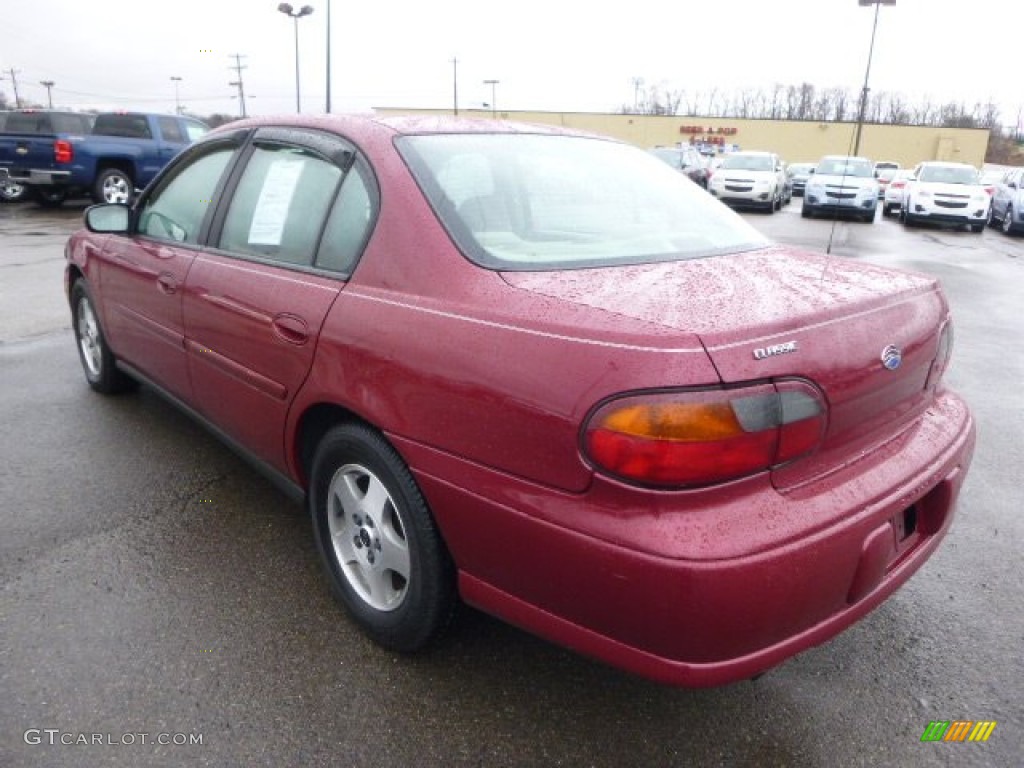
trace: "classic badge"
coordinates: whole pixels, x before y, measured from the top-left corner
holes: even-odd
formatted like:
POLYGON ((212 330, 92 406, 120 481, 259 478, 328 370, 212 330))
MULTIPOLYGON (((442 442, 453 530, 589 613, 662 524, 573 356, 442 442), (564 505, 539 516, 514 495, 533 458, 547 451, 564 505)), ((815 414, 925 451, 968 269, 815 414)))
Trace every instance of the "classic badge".
POLYGON ((783 343, 759 348, 753 350, 753 355, 755 359, 760 360, 773 356, 795 352, 798 349, 797 342, 794 340, 783 343))

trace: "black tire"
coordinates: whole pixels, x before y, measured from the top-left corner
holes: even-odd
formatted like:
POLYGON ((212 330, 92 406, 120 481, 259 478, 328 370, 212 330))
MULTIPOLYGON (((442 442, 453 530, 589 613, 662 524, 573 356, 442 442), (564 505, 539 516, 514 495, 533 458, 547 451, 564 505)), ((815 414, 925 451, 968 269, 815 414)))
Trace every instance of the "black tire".
POLYGON ((1000 229, 1005 235, 1012 236, 1015 231, 1013 224, 1013 215, 1012 206, 1008 205, 1004 211, 1002 216, 1000 229))
POLYGON ((126 204, 130 201, 134 186, 131 177, 124 171, 118 168, 106 168, 100 172, 94 183, 92 199, 97 203, 121 203, 126 204))
POLYGON ((309 503, 316 542, 328 574, 332 592, 361 629, 378 644, 391 650, 407 653, 417 652, 437 640, 449 626, 456 603, 455 569, 426 503, 406 464, 380 433, 361 423, 345 423, 330 430, 319 443, 313 459, 309 503), (370 507, 365 501, 371 495, 379 502, 370 507))
POLYGON ((970 224, 969 227, 971 232, 977 234, 982 233, 986 225, 983 221, 982 223, 970 224))
POLYGON ((29 194, 29 189, 25 186, 12 181, 5 177, 0 180, 0 203, 13 203, 20 202, 28 198, 29 194))
POLYGON ((887 205, 883 205, 882 210, 882 214, 883 218, 890 218, 892 211, 891 207, 887 205))
POLYGON ((116 367, 116 359, 106 341, 92 297, 83 279, 79 279, 74 283, 71 292, 72 323, 80 359, 87 382, 92 389, 103 394, 115 394, 133 388, 136 382, 116 367))
POLYGON ((66 190, 60 187, 48 186, 42 186, 33 188, 34 197, 38 205, 45 208, 58 208, 63 204, 67 197, 66 190))
POLYGON ((805 204, 801 208, 801 216, 804 218, 812 218, 812 214, 809 208, 805 204))

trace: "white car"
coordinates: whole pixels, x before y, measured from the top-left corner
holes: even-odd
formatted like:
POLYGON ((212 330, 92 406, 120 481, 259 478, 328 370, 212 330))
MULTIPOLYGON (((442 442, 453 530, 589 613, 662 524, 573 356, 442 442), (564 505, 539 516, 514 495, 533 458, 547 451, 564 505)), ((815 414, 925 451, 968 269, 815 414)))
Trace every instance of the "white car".
POLYGON ((810 218, 819 213, 843 214, 857 217, 866 222, 873 223, 880 195, 880 187, 874 175, 874 167, 868 158, 837 155, 829 155, 821 159, 806 184, 801 213, 803 217, 810 218))
POLYGON ((884 217, 891 216, 893 212, 899 210, 902 205, 904 191, 908 180, 914 173, 910 170, 896 170, 892 175, 883 193, 882 212, 884 217))
POLYGON ((726 154, 721 164, 714 172, 708 184, 709 191, 722 202, 735 207, 757 207, 772 213, 782 207, 786 182, 784 166, 779 156, 771 152, 755 151, 739 151, 726 154))
POLYGON ((916 167, 904 190, 899 219, 906 225, 928 222, 951 223, 969 226, 972 232, 981 233, 990 218, 991 197, 980 181, 978 169, 968 164, 938 161, 924 161, 916 167))

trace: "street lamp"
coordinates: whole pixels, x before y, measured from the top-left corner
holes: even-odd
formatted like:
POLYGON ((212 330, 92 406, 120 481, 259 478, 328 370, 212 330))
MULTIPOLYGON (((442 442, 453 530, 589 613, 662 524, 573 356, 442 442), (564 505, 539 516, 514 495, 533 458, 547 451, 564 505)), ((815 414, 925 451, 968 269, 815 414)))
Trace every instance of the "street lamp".
POLYGON ((182 108, 180 103, 179 90, 179 84, 182 80, 182 78, 178 76, 171 76, 170 80, 174 82, 175 96, 175 110, 176 114, 181 115, 182 113, 182 108))
POLYGON ((325 112, 331 114, 331 1, 327 0, 326 23, 326 77, 325 112))
POLYGON ((40 81, 40 84, 44 86, 47 90, 48 98, 48 108, 52 110, 53 109, 52 94, 51 90, 55 83, 54 81, 40 81))
POLYGON ((314 10, 312 6, 305 5, 296 12, 290 3, 280 3, 277 10, 290 17, 294 20, 295 38, 295 69, 296 91, 296 107, 297 113, 301 113, 300 88, 299 65, 299 49, 298 26, 298 19, 311 14, 314 10))
POLYGON ((490 80, 484 80, 483 83, 491 86, 491 91, 492 95, 491 102, 492 118, 496 118, 496 86, 501 81, 492 79, 490 80))
POLYGON ((875 10, 869 51, 863 87, 862 87, 853 152, 853 156, 859 156, 861 137, 869 90, 868 85, 871 67, 875 37, 877 26, 880 5, 895 5, 896 0, 858 0, 858 6, 874 6, 875 10))

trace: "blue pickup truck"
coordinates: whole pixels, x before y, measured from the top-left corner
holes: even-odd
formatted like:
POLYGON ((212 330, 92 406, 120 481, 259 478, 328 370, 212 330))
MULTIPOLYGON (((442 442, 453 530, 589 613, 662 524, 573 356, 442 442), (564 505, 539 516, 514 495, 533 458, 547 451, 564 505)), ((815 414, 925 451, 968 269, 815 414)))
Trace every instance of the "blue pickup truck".
POLYGON ((209 130, 205 124, 188 117, 129 112, 101 113, 95 116, 70 113, 26 110, 8 113, 0 137, 0 173, 8 182, 26 186, 43 206, 59 206, 67 196, 82 193, 90 196, 97 202, 127 202, 135 188, 142 188, 178 153, 209 130))

